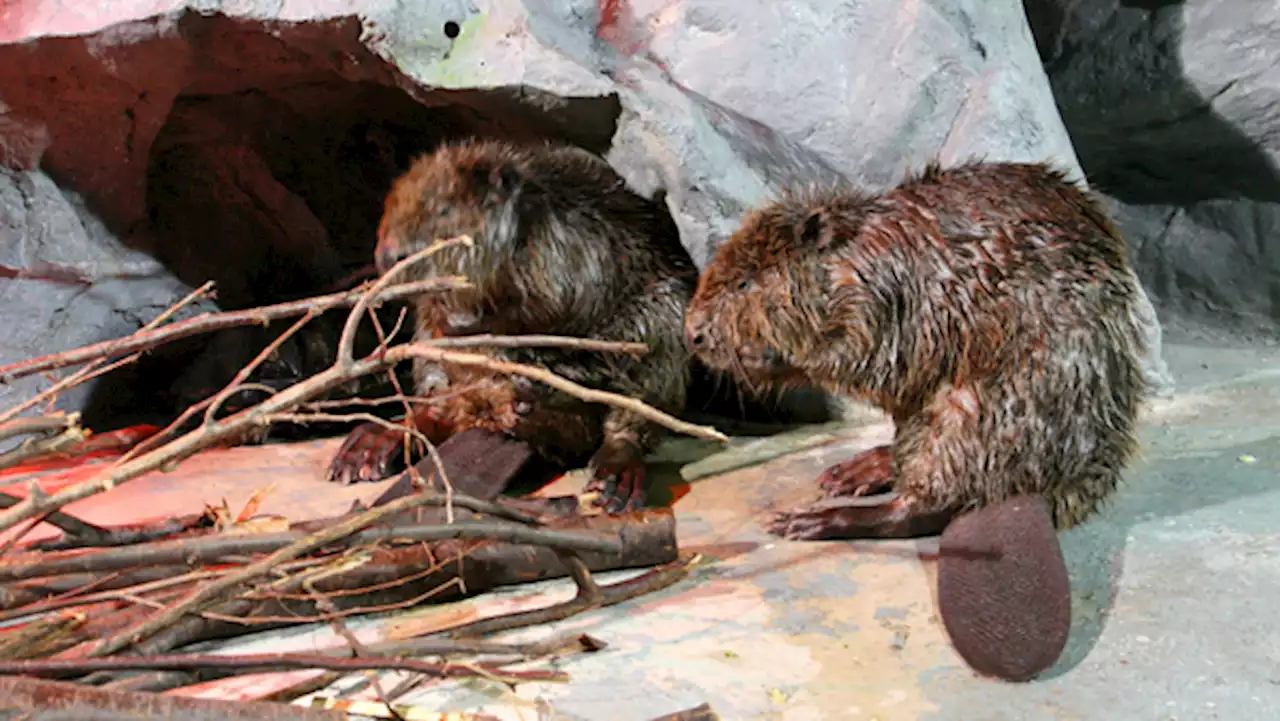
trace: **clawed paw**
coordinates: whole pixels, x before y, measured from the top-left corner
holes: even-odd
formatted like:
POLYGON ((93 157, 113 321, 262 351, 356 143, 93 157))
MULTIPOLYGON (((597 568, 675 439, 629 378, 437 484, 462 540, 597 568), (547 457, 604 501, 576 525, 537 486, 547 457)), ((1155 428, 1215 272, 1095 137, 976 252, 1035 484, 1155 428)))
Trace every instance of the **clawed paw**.
POLYGON ((593 469, 592 476, 585 489, 589 493, 595 492, 599 494, 593 503, 597 506, 603 506, 606 512, 614 514, 638 511, 643 508, 646 502, 646 470, 643 462, 632 462, 615 471, 606 466, 593 469))
POLYGON ((387 428, 377 424, 366 424, 357 427, 350 433, 331 461, 326 474, 327 481, 344 485, 363 482, 372 482, 384 479, 400 466, 403 455, 404 431, 387 428))
POLYGON ((766 519, 763 524, 769 533, 790 540, 821 540, 840 536, 844 526, 839 521, 840 509, 806 508, 776 513, 766 519))

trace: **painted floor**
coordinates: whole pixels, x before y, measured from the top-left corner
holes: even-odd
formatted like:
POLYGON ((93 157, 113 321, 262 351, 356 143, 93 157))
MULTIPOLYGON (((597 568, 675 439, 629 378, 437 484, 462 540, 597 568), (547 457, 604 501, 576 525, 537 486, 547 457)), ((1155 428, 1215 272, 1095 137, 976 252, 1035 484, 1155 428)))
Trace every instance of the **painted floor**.
MULTIPOLYGON (((887 422, 818 428, 790 437, 761 441, 704 458, 696 445, 677 443, 664 450, 669 478, 692 480, 676 504, 681 547, 705 556, 690 578, 663 592, 558 624, 506 635, 513 640, 578 629, 608 642, 608 649, 555 662, 572 676, 571 683, 522 685, 515 693, 489 681, 441 682, 406 696, 400 702, 446 710, 481 712, 496 718, 641 721, 708 701, 723 719, 930 721, 1171 721, 1280 719, 1280 613, 1270 604, 1280 599, 1280 350, 1216 350, 1171 344, 1164 353, 1180 385, 1174 397, 1154 401, 1142 427, 1143 455, 1130 469, 1123 490, 1101 516, 1061 537, 1073 584, 1073 630, 1067 652, 1057 666, 1035 683, 1012 685, 975 677, 952 651, 936 614, 933 562, 920 558, 936 548, 936 541, 790 543, 766 535, 758 524, 762 515, 809 500, 811 479, 828 464, 891 437, 887 422), (810 447, 752 465, 742 465, 796 446, 810 447)), ((260 462, 265 449, 237 449, 195 459, 172 477, 152 476, 118 490, 163 495, 185 474, 195 474, 210 503, 225 497, 235 510, 261 482, 236 471, 260 462)), ((275 449, 281 498, 309 495, 315 516, 345 510, 353 497, 374 497, 382 484, 351 490, 314 485, 336 440, 275 449)), ((410 610, 395 617, 423 622, 477 612, 478 605, 546 603, 572 594, 568 581, 509 588, 468 602, 410 610)), ((313 647, 332 632, 271 633, 225 648, 241 652, 313 647)), ((107 520, 106 501, 95 499, 74 508, 94 520, 107 520)), ((375 634, 380 622, 353 623, 359 634, 375 634)), ((572 479, 566 479, 543 493, 572 491, 572 479)))

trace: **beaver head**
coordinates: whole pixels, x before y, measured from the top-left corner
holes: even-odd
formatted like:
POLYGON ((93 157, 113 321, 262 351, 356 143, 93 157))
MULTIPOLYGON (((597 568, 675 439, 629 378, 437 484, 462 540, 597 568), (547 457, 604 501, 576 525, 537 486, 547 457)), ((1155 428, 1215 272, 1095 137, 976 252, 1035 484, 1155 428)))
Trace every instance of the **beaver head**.
POLYGON ((839 266, 833 263, 856 229, 857 199, 845 192, 830 192, 787 197, 749 213, 702 273, 686 316, 686 337, 692 351, 711 367, 735 375, 752 386, 794 386, 827 380, 823 369, 836 347, 848 347, 848 336, 860 323, 832 313, 832 301, 848 289, 841 288, 839 266))
POLYGON ((417 159, 410 168, 394 182, 385 200, 384 212, 379 225, 375 259, 378 270, 384 272, 398 261, 429 246, 435 241, 469 234, 481 246, 486 239, 492 244, 509 234, 507 225, 515 222, 513 214, 516 197, 520 192, 519 152, 514 148, 497 143, 449 144, 417 159))
POLYGON ((496 307, 520 307, 507 301, 529 295, 528 289, 517 287, 521 278, 515 259, 521 199, 525 189, 524 174, 525 152, 514 146, 494 141, 447 144, 420 158, 394 182, 386 198, 378 232, 375 261, 379 273, 385 273, 393 264, 442 240, 466 234, 475 241, 472 247, 457 245, 445 248, 405 270, 402 281, 449 275, 465 276, 473 287, 419 299, 422 307, 435 306, 433 322, 446 334, 507 331, 497 326, 492 314, 496 307))

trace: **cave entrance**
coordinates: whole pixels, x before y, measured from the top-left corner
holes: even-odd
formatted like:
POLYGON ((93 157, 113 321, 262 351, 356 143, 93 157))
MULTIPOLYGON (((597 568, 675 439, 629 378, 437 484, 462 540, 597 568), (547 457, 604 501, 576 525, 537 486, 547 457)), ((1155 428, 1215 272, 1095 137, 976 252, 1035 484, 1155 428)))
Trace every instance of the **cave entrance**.
MULTIPOLYGON (((194 58, 188 81, 174 99, 146 157, 145 216, 129 227, 125 243, 154 257, 191 288, 215 281, 217 306, 227 311, 317 295, 357 283, 369 274, 383 199, 392 182, 415 158, 444 142, 471 137, 567 141, 601 155, 609 149, 621 108, 617 97, 549 98, 524 88, 460 91, 424 90, 352 39, 359 29, 350 22, 290 27, 188 13, 178 24, 193 48, 209 48, 211 54, 194 58)), ((234 329, 165 346, 101 379, 84 407, 84 422, 98 431, 141 423, 166 424, 191 402, 218 390, 293 320, 282 320, 263 328, 234 329)), ((336 334, 337 324, 327 323, 315 332, 336 334)))

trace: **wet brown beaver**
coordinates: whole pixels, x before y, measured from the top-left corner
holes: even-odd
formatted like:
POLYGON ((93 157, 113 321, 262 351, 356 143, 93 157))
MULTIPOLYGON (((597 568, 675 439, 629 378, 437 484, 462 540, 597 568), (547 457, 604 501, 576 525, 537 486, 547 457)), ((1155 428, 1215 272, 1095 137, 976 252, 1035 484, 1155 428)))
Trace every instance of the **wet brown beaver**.
POLYGON ((758 386, 814 385, 879 405, 895 422, 895 440, 828 469, 817 480, 826 500, 772 517, 769 530, 790 539, 903 538, 943 533, 939 558, 939 610, 958 653, 979 672, 1025 681, 1051 665, 1061 653, 1070 624, 1068 579, 1055 532, 1086 520, 1113 491, 1136 446, 1135 425, 1146 387, 1138 362, 1146 342, 1130 316, 1139 294, 1118 232, 1093 197, 1047 165, 973 162, 946 169, 933 162, 920 175, 881 195, 841 189, 798 193, 750 213, 704 271, 686 317, 687 340, 702 360, 758 386))
MULTIPOLYGON (((415 305, 417 337, 471 334, 550 334, 647 343, 649 351, 641 356, 562 349, 492 350, 494 357, 543 367, 580 384, 633 396, 667 412, 679 413, 685 402, 690 356, 683 337, 683 316, 697 279, 696 267, 680 241, 674 221, 659 203, 634 193, 603 159, 577 147, 557 145, 517 145, 488 140, 446 145, 416 161, 392 186, 379 228, 376 262, 381 270, 441 239, 466 234, 474 238, 474 247, 454 246, 436 253, 406 272, 404 281, 444 275, 465 275, 474 288, 422 297, 415 305)), ((521 378, 493 375, 481 369, 436 366, 421 361, 413 368, 417 393, 424 396, 446 385, 452 390, 442 402, 423 406, 408 421, 434 442, 470 427, 497 429, 528 443, 540 455, 569 467, 585 459, 592 479, 587 489, 601 491, 601 502, 610 511, 639 508, 646 501, 643 457, 659 443, 663 429, 627 411, 587 403, 521 378)), ((340 483, 384 478, 402 447, 404 434, 369 425, 353 431, 330 464, 329 479, 340 483)))

